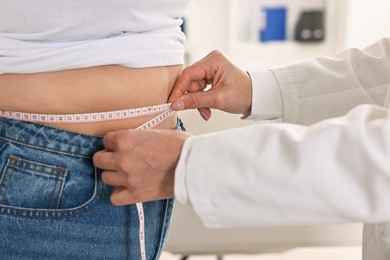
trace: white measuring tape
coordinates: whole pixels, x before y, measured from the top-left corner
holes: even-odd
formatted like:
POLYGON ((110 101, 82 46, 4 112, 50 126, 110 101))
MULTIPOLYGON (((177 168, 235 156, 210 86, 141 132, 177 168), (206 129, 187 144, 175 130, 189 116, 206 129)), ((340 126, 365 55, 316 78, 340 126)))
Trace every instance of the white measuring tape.
POLYGON ((146 260, 146 255, 145 236, 145 224, 144 215, 143 204, 141 203, 136 203, 136 205, 138 213, 140 230, 139 231, 140 248, 141 254, 141 258, 142 260, 146 260))
MULTIPOLYGON (((20 112, 8 111, 0 110, 0 117, 31 122, 50 123, 88 123, 97 122, 126 119, 151 115, 158 114, 158 115, 145 123, 137 127, 136 130, 143 130, 155 127, 175 113, 170 109, 171 105, 170 102, 165 104, 158 105, 122 110, 118 110, 114 111, 93 113, 73 114, 40 114, 20 112)), ((139 228, 140 226, 139 234, 141 257, 142 260, 146 260, 145 231, 145 223, 143 205, 142 203, 136 203, 139 219, 139 228)))
POLYGON ((132 118, 139 117, 156 114, 160 114, 159 115, 142 125, 137 128, 145 129, 154 127, 169 117, 174 113, 170 108, 170 103, 165 104, 157 105, 137 108, 104 112, 91 113, 73 114, 41 114, 20 112, 8 111, 0 110, 0 117, 3 117, 16 120, 20 120, 32 122, 51 123, 89 123, 107 121, 127 119, 132 118))

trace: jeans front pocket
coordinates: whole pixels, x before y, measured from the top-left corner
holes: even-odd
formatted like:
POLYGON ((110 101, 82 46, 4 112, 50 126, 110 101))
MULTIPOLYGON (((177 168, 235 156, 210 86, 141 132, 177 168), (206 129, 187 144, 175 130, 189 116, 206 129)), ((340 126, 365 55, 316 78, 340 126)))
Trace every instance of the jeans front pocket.
POLYGON ((11 155, 8 159, 4 169, 3 174, 0 180, 0 204, 15 207, 37 209, 58 209, 60 204, 61 195, 67 174, 67 169, 55 166, 34 162, 11 155))

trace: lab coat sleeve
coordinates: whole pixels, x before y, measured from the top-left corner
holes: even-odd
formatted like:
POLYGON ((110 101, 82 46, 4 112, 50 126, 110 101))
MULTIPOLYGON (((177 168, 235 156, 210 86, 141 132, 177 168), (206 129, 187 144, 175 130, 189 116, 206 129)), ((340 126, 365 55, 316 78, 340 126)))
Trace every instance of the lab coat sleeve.
POLYGON ((252 85, 252 102, 251 113, 249 116, 241 118, 243 119, 260 121, 261 120, 267 120, 276 119, 282 117, 283 113, 283 103, 280 89, 278 83, 274 74, 272 70, 263 70, 261 71, 248 71, 249 76, 251 77, 252 85))
MULTIPOLYGON (((274 86, 277 87, 283 101, 283 121, 302 125, 282 124, 265 124, 194 137, 186 141, 176 170, 175 187, 175 194, 180 202, 186 203, 188 199, 206 226, 212 227, 312 224, 319 223, 337 223, 354 221, 365 222, 388 220, 390 216, 390 208, 385 205, 390 192, 389 167, 385 167, 390 158, 388 134, 389 124, 388 111, 380 106, 387 106, 387 95, 390 79, 390 39, 385 39, 363 50, 351 49, 343 52, 334 58, 321 58, 272 70, 275 76, 274 86), (309 127, 304 127, 320 120, 342 115, 359 104, 372 104, 357 107, 346 116, 323 121, 309 127)), ((260 87, 264 81, 252 74, 253 88, 260 87)), ((263 114, 252 107, 253 117, 263 114)))
POLYGON ((390 219, 390 209, 388 200, 390 194, 390 120, 388 111, 382 107, 370 105, 360 105, 345 116, 322 121, 309 127, 290 124, 262 124, 215 133, 193 137, 186 141, 178 167, 186 173, 185 182, 190 202, 205 226, 213 228, 230 227, 249 227, 258 226, 316 224, 352 222, 378 222, 390 219))
MULTIPOLYGON (((390 39, 386 38, 364 49, 348 49, 333 57, 322 57, 283 67, 272 69, 277 83, 272 82, 268 77, 263 77, 264 71, 251 71, 253 93, 252 106, 252 115, 247 119, 264 119, 264 110, 273 110, 269 108, 264 108, 264 99, 277 100, 275 93, 280 93, 282 100, 282 106, 275 102, 274 107, 282 107, 282 121, 305 125, 309 125, 327 118, 341 116, 345 114, 354 107, 361 104, 373 104, 385 107, 385 101, 389 85, 390 71, 390 39), (273 87, 279 89, 270 92, 273 87), (268 93, 274 93, 271 97, 268 93)), ((273 112, 274 116, 279 112, 273 112)))

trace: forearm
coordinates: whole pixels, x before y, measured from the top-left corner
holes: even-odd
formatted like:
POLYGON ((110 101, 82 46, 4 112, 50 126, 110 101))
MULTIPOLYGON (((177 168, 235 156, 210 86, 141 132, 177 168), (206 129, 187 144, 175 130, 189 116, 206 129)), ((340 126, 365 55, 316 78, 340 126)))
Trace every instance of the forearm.
POLYGON ((373 106, 360 106, 344 117, 324 121, 310 127, 294 125, 271 124, 259 125, 190 138, 186 142, 176 172, 177 177, 182 173, 186 174, 184 181, 191 204, 206 226, 213 227, 280 225, 381 221, 390 218, 390 212, 383 198, 390 197, 390 171, 388 165, 390 158, 390 140, 388 136, 390 129, 390 121, 387 110, 373 106))

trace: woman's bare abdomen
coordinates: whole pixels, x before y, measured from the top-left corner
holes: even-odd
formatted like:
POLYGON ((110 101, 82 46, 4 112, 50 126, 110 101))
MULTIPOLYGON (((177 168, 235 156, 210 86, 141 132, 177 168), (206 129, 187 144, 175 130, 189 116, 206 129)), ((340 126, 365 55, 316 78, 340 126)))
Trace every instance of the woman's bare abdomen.
MULTIPOLYGON (((135 69, 114 65, 89 68, 29 74, 8 74, 0 75, 0 109, 12 111, 49 114, 69 114, 102 112, 140 107, 166 103, 172 88, 177 78, 183 69, 181 65, 135 69)), ((95 123, 65 124, 50 124, 67 130, 93 135, 102 136, 109 131, 135 128, 154 116, 144 117, 95 123)), ((158 128, 174 128, 176 124, 176 115, 162 123, 158 128)))

